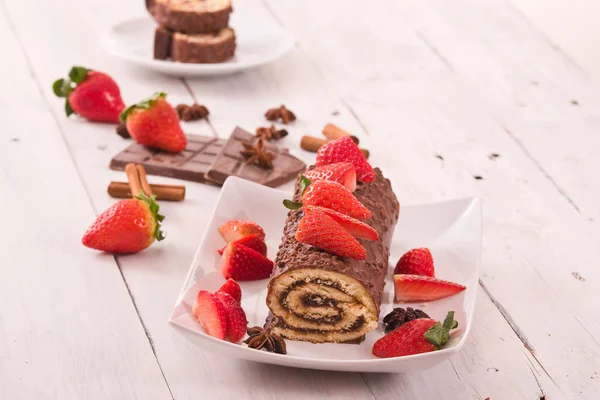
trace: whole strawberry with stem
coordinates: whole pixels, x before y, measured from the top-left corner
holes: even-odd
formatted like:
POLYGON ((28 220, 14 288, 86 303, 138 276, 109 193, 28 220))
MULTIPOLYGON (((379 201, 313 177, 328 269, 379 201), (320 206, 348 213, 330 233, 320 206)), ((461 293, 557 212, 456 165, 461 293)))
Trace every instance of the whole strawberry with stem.
POLYGON ((316 162, 316 166, 321 166, 341 162, 348 162, 353 164, 356 170, 357 179, 362 182, 371 182, 375 180, 375 175, 372 167, 368 162, 365 156, 353 140, 348 136, 343 137, 327 143, 320 147, 317 153, 316 162))
POLYGON ((370 210, 360 203, 356 197, 347 189, 339 183, 333 181, 319 180, 313 182, 301 174, 299 186, 301 194, 301 202, 296 202, 288 200, 284 200, 283 204, 290 209, 298 209, 304 206, 311 206, 322 207, 330 209, 357 219, 366 219, 370 218, 372 214, 370 210))
POLYGON ((164 235, 159 226, 165 217, 159 213, 159 206, 155 201, 155 196, 148 197, 142 192, 138 197, 117 202, 99 215, 95 221, 87 230, 82 239, 82 243, 87 247, 115 254, 134 253, 143 250, 151 245, 156 240, 164 240, 164 235))
POLYGON ((179 117, 177 112, 166 100, 166 93, 158 92, 134 105, 128 107, 121 115, 121 121, 126 123, 127 130, 133 139, 140 144, 148 147, 160 149, 170 152, 181 152, 186 148, 187 140, 185 135, 180 125, 179 117))
POLYGON ((120 94, 120 90, 116 82, 108 75, 104 73, 79 66, 73 66, 70 71, 66 80, 62 78, 55 81, 52 86, 53 91, 57 97, 65 98, 65 109, 66 115, 77 114, 90 121, 119 123, 119 117, 125 106, 120 94))
POLYGON ((376 356, 382 358, 398 357, 435 351, 440 349, 450 340, 450 331, 458 327, 458 322, 454 320, 454 311, 449 311, 443 323, 441 323, 429 318, 420 318, 407 322, 381 338, 374 343, 372 353, 376 356))

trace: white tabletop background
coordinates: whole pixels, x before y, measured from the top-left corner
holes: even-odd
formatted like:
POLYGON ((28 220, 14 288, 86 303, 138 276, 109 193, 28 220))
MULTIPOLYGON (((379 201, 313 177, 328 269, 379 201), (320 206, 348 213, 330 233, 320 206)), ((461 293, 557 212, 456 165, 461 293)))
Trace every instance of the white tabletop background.
MULTIPOLYGON (((600 399, 600 156, 600 92, 588 76, 549 42, 506 0, 300 1, 295 0, 235 1, 235 13, 251 13, 259 19, 273 19, 297 36, 297 46, 286 58, 250 72, 212 80, 186 80, 164 77, 130 67, 102 52, 97 43, 98 34, 117 21, 146 14, 142 1, 96 0, 0 0, 0 132, 0 210, 0 399, 487 399, 600 399), (51 91, 51 83, 76 64, 107 72, 117 80, 127 104, 160 90, 168 92, 171 103, 199 101, 210 109, 210 122, 185 123, 186 132, 227 137, 236 124, 251 130, 264 124, 264 110, 284 103, 299 116, 282 143, 310 164, 315 155, 298 149, 302 134, 318 135, 325 123, 332 122, 356 134, 371 152, 371 162, 386 171, 403 205, 476 195, 484 200, 484 241, 482 269, 475 321, 468 343, 459 355, 429 371, 406 374, 335 373, 278 367, 225 358, 194 346, 166 323, 220 189, 190 182, 184 203, 162 203, 168 239, 137 255, 118 257, 94 252, 80 245, 81 235, 97 214, 114 202, 105 192, 110 180, 125 180, 124 173, 108 170, 109 159, 129 143, 115 135, 113 126, 64 117, 63 104, 51 91)), ((181 183, 170 179, 151 177, 154 183, 181 183)))

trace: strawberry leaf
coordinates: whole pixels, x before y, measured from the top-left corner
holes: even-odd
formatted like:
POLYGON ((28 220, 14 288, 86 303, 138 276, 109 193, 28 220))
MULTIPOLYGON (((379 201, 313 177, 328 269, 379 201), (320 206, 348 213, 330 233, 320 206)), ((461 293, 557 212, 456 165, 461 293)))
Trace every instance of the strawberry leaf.
POLYGON ((72 114, 76 114, 76 113, 72 108, 70 104, 68 99, 66 99, 65 102, 65 110, 67 117, 71 115, 72 114))
POLYGON ((450 338, 450 330, 454 329, 458 327, 458 322, 454 320, 454 311, 449 311, 444 321, 443 325, 439 322, 438 322, 428 330, 424 334, 425 339, 435 346, 438 349, 442 348, 448 341, 450 338))
POLYGON ((166 237, 165 233, 161 229, 161 224, 164 219, 164 215, 159 214, 160 207, 156 201, 156 196, 152 194, 149 198, 142 190, 136 198, 141 201, 147 204, 156 222, 156 226, 154 234, 158 242, 162 240, 166 237))
POLYGON ((163 92, 156 92, 151 96, 147 98, 142 100, 136 104, 132 105, 128 107, 121 113, 120 118, 121 122, 126 122, 128 116, 136 109, 147 109, 151 108, 154 103, 159 99, 166 98, 167 94, 163 92))
POLYGON ((54 94, 58 97, 66 97, 72 92, 71 81, 69 80, 61 79, 56 80, 53 84, 52 87, 54 94))
POLYGON ((73 82, 77 84, 83 82, 87 76, 89 70, 87 68, 79 66, 73 66, 70 71, 68 75, 72 82, 73 82))

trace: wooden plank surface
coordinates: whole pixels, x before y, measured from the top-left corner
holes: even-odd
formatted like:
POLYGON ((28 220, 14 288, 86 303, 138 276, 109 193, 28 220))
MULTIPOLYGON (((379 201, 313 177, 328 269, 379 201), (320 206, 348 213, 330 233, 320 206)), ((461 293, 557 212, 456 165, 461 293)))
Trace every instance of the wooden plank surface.
MULTIPOLYGON (((236 124, 251 130, 266 123, 262 117, 266 109, 284 103, 300 116, 283 143, 310 163, 315 157, 298 149, 301 134, 318 134, 324 123, 332 121, 357 134, 372 153, 371 160, 390 176, 403 204, 477 194, 486 200, 483 274, 473 331, 461 355, 429 371, 402 375, 352 374, 287 369, 234 360, 224 360, 185 341, 166 322, 218 193, 218 188, 187 183, 188 197, 184 203, 163 203, 168 240, 138 255, 118 258, 124 281, 116 282, 132 299, 124 308, 116 306, 127 294, 113 295, 115 283, 103 277, 86 300, 94 305, 109 292, 125 337, 143 336, 110 352, 98 363, 110 370, 109 389, 91 386, 54 392, 52 377, 36 379, 32 395, 69 398, 104 391, 114 398, 162 398, 169 396, 160 367, 174 399, 211 398, 301 398, 410 399, 433 398, 478 399, 597 398, 600 390, 594 379, 598 372, 600 324, 594 319, 600 276, 596 270, 598 229, 591 220, 599 210, 593 199, 596 181, 585 184, 596 161, 586 152, 598 143, 591 135, 596 98, 585 76, 564 60, 502 0, 454 1, 452 7, 442 1, 377 2, 378 6, 366 9, 356 3, 275 1, 238 1, 235 12, 250 14, 258 20, 280 23, 296 35, 300 44, 284 59, 256 70, 214 80, 179 80, 132 69, 102 53, 95 41, 101 30, 123 19, 145 14, 142 4, 112 0, 66 1, 49 6, 30 0, 5 0, 4 20, 11 21, 15 35, 0 35, 16 52, 23 50, 33 75, 18 60, 0 65, 5 76, 16 75, 15 86, 40 87, 39 91, 30 90, 25 99, 52 119, 51 124, 33 125, 36 135, 54 128, 54 136, 44 136, 49 146, 72 155, 56 159, 47 176, 79 173, 80 197, 82 208, 59 226, 71 240, 60 241, 68 265, 78 262, 98 273, 89 259, 106 264, 103 273, 121 279, 113 259, 96 255, 78 245, 80 233, 92 219, 90 201, 97 213, 114 202, 104 193, 109 180, 124 180, 124 174, 107 169, 109 158, 128 143, 114 134, 114 127, 64 118, 61 102, 52 95, 49 84, 76 63, 107 71, 119 82, 126 102, 131 103, 155 91, 166 90, 172 103, 199 101, 211 109, 211 126, 203 122, 186 124, 185 131, 226 137, 236 124), (563 110, 558 94, 566 90, 565 80, 586 101, 585 113, 570 103, 563 110), (567 142, 565 132, 579 125, 582 117, 585 122, 573 135, 589 144, 586 149, 567 142), (144 363, 135 371, 124 370, 128 386, 117 385, 119 371, 134 362, 144 363), (534 63, 545 79, 531 85, 528 67, 534 63), (522 113, 513 93, 526 97, 532 111, 522 113), (555 113, 557 109, 575 113, 561 120, 555 113), (136 391, 144 378, 152 383, 143 392, 136 391), (565 162, 565 153, 581 160, 576 163, 565 162), (124 353, 129 357, 113 370, 124 353), (500 158, 488 158, 489 153, 500 153, 500 158), (546 139, 544 126, 552 133, 546 139)), ((0 339, 28 332, 22 319, 0 328, 0 339)), ((15 368, 5 386, 12 395, 28 371, 15 368)), ((0 159, 5 178, 21 183, 25 177, 11 177, 16 156, 0 159)), ((75 275, 68 281, 80 291, 89 289, 90 277, 75 275)), ((48 282, 65 286, 62 276, 47 275, 48 282)), ((22 350, 28 352, 43 344, 37 337, 22 350)), ((73 379, 84 387, 91 377, 78 375, 73 379)), ((52 221, 31 220, 37 230, 52 221)), ((5 365, 0 346, 0 384, 5 365)), ((13 248, 9 259, 18 259, 19 247, 13 248)), ((77 362, 78 356, 69 354, 64 363, 77 362)), ((34 302, 34 292, 19 297, 34 302)), ((173 181, 151 177, 156 184, 173 181)), ((34 272, 24 269, 21 279, 34 272)))
POLYGON ((82 233, 94 217, 92 206, 55 119, 31 74, 29 66, 11 29, 4 10, 0 8, 0 34, 3 50, 10 54, 2 63, 2 72, 7 74, 0 96, 0 124, 2 128, 0 143, 0 205, 3 225, 0 250, 0 399, 115 399, 120 398, 171 399, 169 391, 135 310, 125 284, 112 256, 89 253, 80 243, 82 233))

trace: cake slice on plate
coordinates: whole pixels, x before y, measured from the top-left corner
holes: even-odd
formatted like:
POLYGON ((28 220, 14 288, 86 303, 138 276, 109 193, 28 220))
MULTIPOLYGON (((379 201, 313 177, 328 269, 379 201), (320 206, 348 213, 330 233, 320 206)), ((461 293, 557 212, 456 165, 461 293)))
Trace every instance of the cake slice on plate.
POLYGON ((173 31, 191 34, 206 33, 216 32, 228 26, 229 18, 232 8, 230 0, 146 0, 146 8, 156 21, 162 26, 173 31))
POLYGON ((172 32, 162 27, 158 27, 155 32, 154 49, 154 58, 164 60, 169 58, 173 61, 187 63, 218 63, 226 61, 234 56, 236 45, 236 38, 233 29, 229 28, 224 28, 215 33, 209 34, 188 34, 177 32, 172 32))

